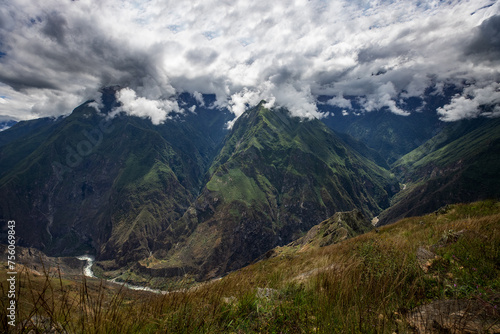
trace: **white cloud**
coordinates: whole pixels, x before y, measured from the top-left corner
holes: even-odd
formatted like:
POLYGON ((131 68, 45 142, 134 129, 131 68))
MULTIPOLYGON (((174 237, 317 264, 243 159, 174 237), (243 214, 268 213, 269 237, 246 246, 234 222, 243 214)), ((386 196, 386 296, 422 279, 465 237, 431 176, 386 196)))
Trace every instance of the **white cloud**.
POLYGON ((136 92, 129 88, 124 88, 116 93, 117 100, 123 105, 117 108, 113 111, 112 115, 117 113, 123 111, 129 115, 141 117, 150 118, 153 124, 157 125, 164 122, 168 118, 171 112, 175 112, 180 113, 181 111, 176 101, 164 100, 152 100, 142 97, 137 97, 136 92))
POLYGON ((77 90, 74 92, 66 92, 57 90, 45 89, 36 89, 32 88, 26 89, 21 92, 0 83, 0 118, 18 120, 24 120, 45 117, 57 117, 63 115, 67 115, 80 104, 88 100, 93 100, 100 101, 100 92, 93 90, 77 90))
POLYGON ((203 95, 200 93, 196 91, 195 92, 194 90, 193 95, 196 100, 200 105, 201 106, 205 106, 205 101, 204 103, 203 95))
POLYGON ((465 89, 462 95, 455 96, 450 103, 439 109, 437 111, 443 121, 454 121, 465 118, 475 118, 479 116, 496 117, 500 116, 500 83, 493 83, 484 87, 478 87, 475 85, 470 86, 465 89))
POLYGON ((327 101, 327 104, 341 108, 346 108, 350 109, 352 108, 352 104, 350 100, 346 99, 341 95, 337 96, 336 96, 327 101))
POLYGON ((315 99, 312 94, 309 86, 303 86, 295 87, 291 82, 282 83, 278 85, 268 81, 253 89, 245 88, 231 96, 227 107, 236 115, 236 118, 229 123, 229 129, 239 116, 241 116, 245 110, 256 105, 263 100, 266 101, 265 107, 269 108, 276 107, 284 107, 290 112, 291 116, 300 117, 309 119, 326 117, 325 113, 318 112, 315 99))
MULTIPOLYGON (((231 1, 226 3, 214 0, 176 1, 129 1, 113 0, 97 2, 89 0, 69 1, 46 0, 42 3, 25 0, 12 0, 0 7, 0 96, 9 103, 0 103, 0 115, 21 119, 50 115, 65 114, 105 85, 122 85, 136 94, 129 104, 130 112, 144 115, 159 122, 164 120, 172 106, 164 104, 182 91, 191 92, 202 106, 201 93, 216 93, 218 106, 227 106, 239 116, 248 104, 252 105, 263 99, 274 105, 288 107, 293 115, 305 117, 322 117, 315 107, 316 97, 321 94, 335 96, 329 103, 349 109, 348 101, 342 96, 360 96, 367 111, 385 107, 398 114, 407 114, 396 102, 402 97, 421 96, 430 85, 441 86, 445 83, 481 82, 483 88, 500 81, 498 62, 498 42, 490 40, 496 35, 500 3, 487 0, 461 1, 417 1, 283 0, 268 2, 231 1)), ((460 117, 459 107, 446 110, 449 119, 460 117)))
POLYGON ((260 92, 256 90, 249 90, 248 88, 244 88, 244 89, 232 95, 230 99, 229 105, 229 109, 235 114, 237 118, 241 116, 249 106, 254 106, 264 99, 260 92))
POLYGON ((396 114, 405 116, 409 115, 409 113, 399 108, 396 104, 395 100, 398 94, 392 82, 387 82, 387 83, 378 87, 374 94, 368 95, 368 98, 364 98, 361 103, 365 110, 370 111, 386 107, 392 112, 396 114))

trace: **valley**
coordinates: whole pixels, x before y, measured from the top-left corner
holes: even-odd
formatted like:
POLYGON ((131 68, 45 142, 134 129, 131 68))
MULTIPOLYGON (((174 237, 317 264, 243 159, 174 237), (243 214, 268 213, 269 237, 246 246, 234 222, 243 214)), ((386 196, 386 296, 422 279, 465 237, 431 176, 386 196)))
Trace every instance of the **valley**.
MULTIPOLYGON (((178 98, 189 108, 197 107, 197 114, 181 114, 163 125, 153 125, 147 120, 123 115, 112 118, 106 116, 116 105, 114 88, 104 90, 104 108, 99 112, 87 103, 77 108, 66 118, 22 122, 0 133, 2 170, 0 174, 1 203, 0 218, 14 217, 24 222, 19 228, 20 246, 37 248, 50 256, 77 256, 85 252, 95 257, 94 272, 100 278, 127 280, 161 290, 181 278, 194 282, 216 278, 248 265, 275 247, 283 246, 303 236, 315 225, 339 212, 357 209, 378 227, 405 217, 432 212, 447 204, 499 197, 498 120, 467 120, 443 126, 443 130, 404 155, 399 147, 388 156, 389 142, 382 148, 375 142, 334 131, 318 120, 307 121, 292 117, 283 109, 266 109, 263 102, 244 113, 229 130, 224 126, 232 118, 226 111, 204 107, 186 93, 178 98)), ((379 115, 394 124, 403 117, 380 111, 379 115)), ((357 128, 370 126, 359 117, 357 128)), ((403 136, 404 132, 395 131, 393 136, 403 136)))
POLYGON ((491 334, 500 332, 500 1, 399 1, 299 0, 249 1, 48 0, 42 1, 8 0, 0 8, 0 267, 0 334, 244 333, 491 334))
MULTIPOLYGON (((106 106, 98 112, 89 102, 76 108, 69 117, 22 122, 0 133, 0 200, 0 219, 16 216, 20 267, 19 278, 37 300, 20 295, 20 316, 31 329, 83 331, 97 325, 103 333, 117 324, 106 319, 119 317, 123 331, 141 331, 149 328, 155 332, 167 328, 254 332, 264 327, 266 332, 281 325, 294 331, 325 331, 330 325, 362 332, 374 327, 376 332, 426 330, 428 321, 437 321, 441 327, 455 330, 457 321, 465 328, 496 328, 494 305, 498 305, 498 251, 499 147, 500 122, 496 119, 468 120, 447 124, 420 144, 386 153, 390 146, 332 130, 324 122, 291 117, 286 109, 267 109, 264 101, 240 115, 230 130, 224 126, 233 118, 224 110, 204 108, 186 94, 180 97, 188 107, 193 102, 199 113, 181 114, 165 124, 153 125, 149 120, 124 115, 108 116, 116 102, 110 89, 106 106), (443 303, 461 313, 471 309, 482 316, 456 320, 440 309, 443 303), (129 303, 140 303, 149 314, 136 313, 126 321, 121 313, 129 303), (484 258, 481 276, 475 276, 476 264, 464 262, 463 257, 484 258), (90 307, 106 315, 98 319, 76 310, 90 307), (460 261, 449 259, 450 250, 463 253, 460 261), (168 310, 184 307, 181 319, 168 310), (192 321, 201 315, 208 323, 192 321), (83 319, 65 315, 82 313, 83 319), (382 305, 367 300, 387 300, 382 305), (205 305, 208 315, 196 305, 205 305), (479 249, 465 250, 474 243, 479 249), (407 218, 429 213, 427 217, 407 218)), ((408 134, 395 131, 393 140, 408 134)), ((358 129, 370 124, 359 121, 358 129)), ((382 115, 389 119, 403 116, 382 115)))

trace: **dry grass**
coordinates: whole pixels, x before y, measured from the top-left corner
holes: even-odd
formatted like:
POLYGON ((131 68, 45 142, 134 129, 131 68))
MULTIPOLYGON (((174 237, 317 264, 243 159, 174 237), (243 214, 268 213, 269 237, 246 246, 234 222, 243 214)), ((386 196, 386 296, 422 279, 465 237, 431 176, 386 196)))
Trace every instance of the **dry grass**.
MULTIPOLYGON (((59 277, 38 276, 26 271, 19 275, 18 294, 18 324, 13 332, 20 333, 50 332, 85 333, 371 333, 411 332, 415 329, 428 330, 413 321, 416 311, 437 312, 426 306, 437 300, 457 300, 456 305, 476 303, 484 306, 480 314, 486 321, 473 323, 485 331, 495 329, 496 308, 500 299, 500 205, 496 202, 481 202, 468 205, 453 206, 441 214, 407 219, 395 224, 328 247, 311 249, 305 252, 285 251, 279 256, 250 265, 219 280, 203 284, 193 288, 161 295, 130 290, 97 280, 69 281, 59 277), (420 246, 435 254, 426 271, 422 270, 416 255, 420 246), (23 325, 23 321, 36 319, 39 323, 23 325)), ((6 310, 5 277, 1 276, 1 313, 6 310)), ((447 326, 444 321, 438 326, 447 326)))

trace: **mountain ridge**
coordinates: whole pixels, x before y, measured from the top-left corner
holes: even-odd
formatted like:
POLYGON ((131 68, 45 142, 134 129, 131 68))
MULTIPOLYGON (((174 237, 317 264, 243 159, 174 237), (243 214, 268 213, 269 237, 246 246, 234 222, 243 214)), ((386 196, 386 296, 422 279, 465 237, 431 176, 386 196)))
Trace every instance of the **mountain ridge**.
POLYGON ((393 171, 403 183, 407 184, 407 189, 393 199, 392 206, 381 215, 381 221, 386 224, 408 216, 432 212, 445 205, 463 202, 500 198, 500 157, 498 153, 500 149, 500 119, 480 119, 478 120, 466 120, 451 124, 441 132, 419 147, 399 159, 393 166, 393 171))
MULTIPOLYGON (((471 190, 454 192, 471 175, 482 182, 490 177, 492 187, 500 178, 495 171, 498 119, 448 124, 435 136, 389 166, 386 157, 366 144, 366 139, 335 132, 319 120, 304 120, 291 116, 287 109, 265 109, 265 101, 241 114, 230 131, 224 126, 233 118, 228 111, 209 108, 210 96, 202 103, 188 94, 182 94, 177 98, 184 111, 163 124, 155 125, 148 120, 120 113, 110 119, 108 113, 118 107, 113 90, 105 91, 104 110, 98 111, 88 102, 78 107, 68 117, 21 122, 0 133, 0 221, 13 217, 24 222, 19 229, 20 245, 37 247, 50 255, 79 255, 87 251, 95 255, 99 274, 110 278, 129 275, 187 276, 200 280, 213 278, 247 265, 274 247, 285 245, 303 236, 312 227, 338 212, 357 209, 370 219, 378 215, 382 225, 405 216, 430 212, 445 204, 462 201, 471 194, 473 199, 483 199, 478 195, 500 197, 496 191, 485 192, 472 185, 471 190), (487 161, 489 174, 481 174, 487 161)), ((399 118, 386 115, 394 123, 399 118)))

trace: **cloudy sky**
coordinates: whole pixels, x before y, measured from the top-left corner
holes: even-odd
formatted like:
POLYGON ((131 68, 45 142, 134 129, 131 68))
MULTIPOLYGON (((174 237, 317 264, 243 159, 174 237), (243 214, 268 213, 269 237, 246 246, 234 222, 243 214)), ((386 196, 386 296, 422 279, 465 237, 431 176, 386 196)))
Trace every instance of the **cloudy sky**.
POLYGON ((119 84, 123 89, 117 94, 127 113, 150 117, 154 123, 160 123, 173 111, 180 111, 174 96, 182 91, 194 94, 216 93, 218 107, 227 107, 237 115, 241 115, 247 105, 254 105, 264 98, 270 105, 287 107, 292 114, 307 117, 322 117, 316 106, 316 98, 321 95, 333 96, 327 103, 349 109, 350 103, 345 96, 357 96, 365 112, 386 107, 396 114, 409 114, 397 101, 412 96, 421 96, 429 86, 438 91, 450 83, 459 86, 463 92, 437 111, 445 121, 500 113, 500 2, 490 0, 450 1, 383 0, 239 1, 204 0, 194 1, 44 0, 9 0, 0 6, 0 119, 22 119, 67 114, 79 104, 89 99, 99 99, 99 87, 119 84))

